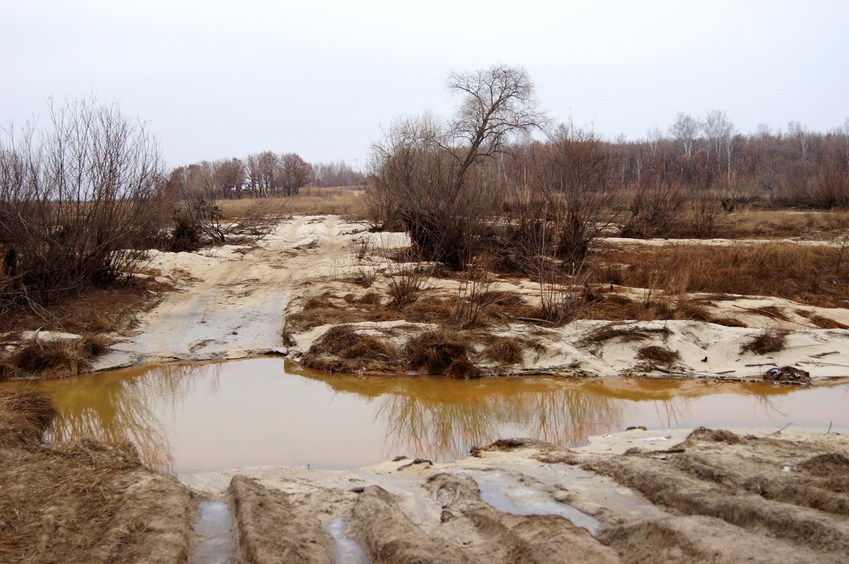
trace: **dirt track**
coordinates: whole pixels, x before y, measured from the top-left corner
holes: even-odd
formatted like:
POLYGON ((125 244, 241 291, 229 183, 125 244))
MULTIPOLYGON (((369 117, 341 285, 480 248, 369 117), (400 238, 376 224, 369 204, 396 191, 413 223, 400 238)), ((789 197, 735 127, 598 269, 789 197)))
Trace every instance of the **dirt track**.
POLYGON ((205 539, 192 532, 199 498, 224 497, 234 512, 238 544, 229 561, 344 562, 742 562, 844 562, 849 546, 849 438, 835 434, 745 437, 724 431, 698 430, 680 443, 645 441, 638 430, 623 435, 644 446, 621 453, 602 453, 603 443, 572 450, 513 440, 479 450, 473 457, 444 465, 403 459, 356 471, 314 471, 304 468, 256 468, 190 478, 192 491, 172 478, 143 469, 131 451, 86 442, 59 446, 9 445, 0 449, 1 496, 0 557, 3 561, 124 562, 173 562, 196 557, 205 539))
POLYGON ((176 291, 165 296, 158 306, 139 317, 135 327, 121 335, 109 354, 96 360, 95 370, 165 360, 195 360, 242 357, 286 351, 281 335, 286 309, 293 294, 306 280, 319 280, 340 271, 340 260, 346 256, 341 250, 352 241, 341 232, 352 227, 335 216, 323 216, 318 218, 300 217, 283 223, 264 240, 254 246, 230 246, 215 248, 199 253, 155 253, 148 268, 149 273, 175 285, 176 291))

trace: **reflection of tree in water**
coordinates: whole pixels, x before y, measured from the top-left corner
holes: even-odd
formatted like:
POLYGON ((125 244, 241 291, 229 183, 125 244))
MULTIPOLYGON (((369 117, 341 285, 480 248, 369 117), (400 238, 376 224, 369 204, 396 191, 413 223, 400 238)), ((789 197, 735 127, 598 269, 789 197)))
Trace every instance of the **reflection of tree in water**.
MULTIPOLYGON (((514 381, 515 393, 503 393, 502 389, 489 394, 484 392, 460 398, 453 394, 389 394, 382 397, 376 416, 382 420, 387 433, 387 446, 395 452, 414 452, 441 459, 453 459, 468 453, 471 446, 488 444, 508 433, 513 436, 517 433, 557 444, 573 445, 602 428, 618 424, 621 417, 621 405, 603 396, 587 393, 576 386, 545 386, 523 391, 526 386, 514 381)), ((463 386, 463 382, 442 382, 442 387, 463 386)))
POLYGON ((285 372, 323 382, 336 392, 352 393, 377 400, 378 408, 375 417, 386 430, 386 445, 390 452, 441 459, 453 459, 467 454, 471 446, 488 444, 500 438, 525 436, 563 445, 574 445, 590 435, 620 424, 623 403, 605 395, 586 392, 583 381, 541 377, 537 378, 505 378, 462 381, 426 376, 380 378, 314 372, 287 362, 285 372))
POLYGON ((219 384, 219 365, 165 365, 142 371, 126 371, 104 374, 97 374, 55 382, 46 382, 42 385, 51 395, 58 412, 46 439, 53 441, 67 441, 86 437, 109 443, 130 442, 138 449, 142 462, 149 467, 164 471, 170 469, 173 461, 165 422, 159 418, 164 411, 174 414, 186 396, 194 392, 198 385, 207 384, 214 393, 219 384))
POLYGON ((706 380, 681 380, 634 378, 596 378, 576 380, 549 378, 525 378, 466 381, 453 381, 432 377, 411 377, 380 378, 317 373, 287 363, 286 372, 322 381, 336 392, 346 392, 377 399, 379 407, 376 416, 386 430, 386 443, 391 452, 445 459, 452 459, 466 454, 471 446, 488 444, 501 437, 528 436, 561 445, 575 445, 589 436, 615 429, 624 430, 623 418, 632 405, 651 402, 660 420, 670 427, 692 424, 692 402, 703 395, 728 394, 751 396, 767 412, 778 412, 773 397, 793 392, 786 387, 777 388, 756 383, 719 383, 706 380))

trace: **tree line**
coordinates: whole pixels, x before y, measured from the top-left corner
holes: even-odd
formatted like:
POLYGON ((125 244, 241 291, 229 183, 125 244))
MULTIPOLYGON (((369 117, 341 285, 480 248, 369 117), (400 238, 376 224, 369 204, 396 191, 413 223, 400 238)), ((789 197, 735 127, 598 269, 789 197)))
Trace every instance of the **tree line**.
POLYGON ((179 235, 210 227, 201 234, 208 240, 224 240, 214 223, 217 198, 293 196, 310 183, 319 186, 367 184, 366 198, 373 221, 383 227, 406 230, 420 256, 461 270, 487 259, 545 278, 556 272, 578 272, 594 238, 614 228, 623 236, 642 237, 678 235, 712 236, 717 214, 731 212, 741 204, 827 208, 849 208, 849 122, 827 133, 814 132, 795 122, 780 132, 761 126, 755 134, 741 135, 722 111, 709 112, 703 119, 679 113, 665 132, 655 128, 644 141, 602 140, 591 131, 569 123, 557 125, 539 108, 532 82, 522 67, 494 66, 477 72, 449 74, 448 87, 459 99, 453 116, 423 115, 396 119, 383 139, 374 145, 367 176, 341 162, 310 165, 295 153, 262 153, 165 169, 157 143, 144 124, 124 117, 116 106, 85 99, 52 106, 47 124, 0 131, 0 251, 4 260, 0 285, 0 312, 9 305, 38 301, 43 304, 83 283, 108 283, 131 275, 142 259, 139 249, 157 247, 182 251, 179 235))
POLYGON ((169 173, 165 188, 172 193, 201 192, 214 199, 286 197, 297 195, 303 186, 353 186, 363 182, 363 175, 343 162, 309 164, 296 153, 277 154, 270 150, 249 155, 245 159, 233 158, 202 162, 176 167, 169 173))
POLYGON ((784 133, 761 126, 755 134, 741 135, 723 111, 715 110, 700 119, 680 112, 666 132, 655 128, 643 141, 603 140, 590 130, 567 123, 558 125, 539 110, 532 82, 523 68, 498 66, 476 72, 449 76, 448 88, 460 98, 453 116, 428 114, 397 119, 372 152, 368 200, 373 218, 380 226, 406 230, 423 260, 435 260, 460 271, 483 259, 539 276, 553 269, 574 273, 579 271, 592 241, 603 231, 629 237, 689 236, 712 237, 719 214, 730 213, 742 205, 809 207, 827 209, 849 207, 849 122, 825 134, 814 132, 793 121, 784 133))

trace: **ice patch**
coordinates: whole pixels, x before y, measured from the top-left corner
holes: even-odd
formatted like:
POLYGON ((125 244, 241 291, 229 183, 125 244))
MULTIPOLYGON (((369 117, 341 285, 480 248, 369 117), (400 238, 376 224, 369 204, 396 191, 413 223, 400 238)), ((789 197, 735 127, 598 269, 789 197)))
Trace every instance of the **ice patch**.
POLYGON ((587 529, 592 535, 596 534, 601 524, 598 520, 569 505, 555 501, 546 492, 524 485, 511 476, 501 472, 484 472, 462 471, 457 474, 464 474, 474 479, 477 483, 481 493, 481 498, 484 502, 501 511, 517 515, 559 515, 567 519, 576 526, 587 529))
POLYGON ((188 560, 190 564, 225 564, 234 560, 238 549, 234 520, 226 501, 220 500, 216 501, 203 501, 199 504, 200 516, 193 530, 201 539, 191 552, 188 560))
POLYGON ((345 519, 337 517, 330 522, 327 528, 328 532, 334 540, 334 560, 336 563, 353 564, 368 564, 370 560, 363 548, 355 541, 347 536, 345 531, 346 525, 345 519))

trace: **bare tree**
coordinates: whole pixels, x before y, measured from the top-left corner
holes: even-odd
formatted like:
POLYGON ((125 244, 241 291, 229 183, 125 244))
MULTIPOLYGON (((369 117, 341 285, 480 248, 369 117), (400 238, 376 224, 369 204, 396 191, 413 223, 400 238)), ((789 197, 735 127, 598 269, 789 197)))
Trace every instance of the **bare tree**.
POLYGON ((281 156, 280 161, 279 187, 282 188, 284 195, 289 196, 298 194, 301 187, 311 181, 313 173, 312 167, 298 155, 294 153, 286 153, 281 156))
POLYGON ((241 197, 242 188, 245 182, 246 173, 245 168, 241 160, 237 158, 219 160, 213 163, 215 184, 222 196, 230 198, 234 196, 241 197))
POLYGON ((400 222, 424 257, 442 262, 456 269, 464 268, 477 252, 487 224, 486 216, 495 197, 500 176, 484 163, 494 164, 492 157, 504 151, 512 135, 542 125, 545 117, 537 109, 533 85, 523 68, 495 66, 478 72, 448 75, 448 88, 462 97, 454 119, 446 123, 427 114, 417 119, 398 120, 391 128, 384 143, 374 147, 372 165, 373 170, 370 199, 373 208, 386 222, 394 218, 400 222))
POLYGON ((448 87, 463 97, 450 128, 453 145, 450 151, 459 164, 455 182, 457 191, 462 188, 467 170, 482 157, 489 157, 501 151, 512 134, 541 127, 546 121, 545 115, 538 110, 533 84, 522 67, 495 66, 486 69, 464 74, 451 73, 448 78, 448 87))
POLYGON ((670 126, 669 131, 681 144, 685 156, 692 156, 694 142, 702 128, 701 122, 697 119, 685 113, 679 112, 676 116, 674 123, 670 126))
POLYGON ((733 150, 734 126, 723 111, 719 110, 712 110, 706 117, 704 123, 704 129, 711 146, 715 152, 715 156, 717 165, 717 175, 722 174, 725 167, 727 174, 728 184, 730 188, 732 175, 731 162, 731 158, 733 150), (725 166, 723 164, 723 152, 725 155, 725 166))

